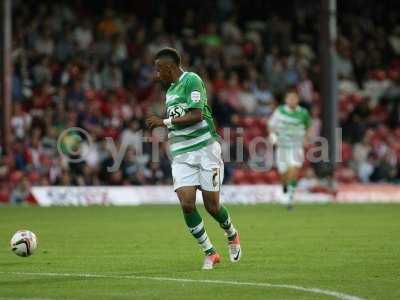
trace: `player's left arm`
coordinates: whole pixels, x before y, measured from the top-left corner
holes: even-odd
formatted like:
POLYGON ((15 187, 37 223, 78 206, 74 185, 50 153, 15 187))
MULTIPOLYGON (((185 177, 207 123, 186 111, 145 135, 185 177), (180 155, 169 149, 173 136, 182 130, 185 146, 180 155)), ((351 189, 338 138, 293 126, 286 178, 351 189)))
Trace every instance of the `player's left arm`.
POLYGON ((312 129, 311 131, 312 120, 310 115, 307 110, 306 113, 304 122, 304 124, 306 131, 304 138, 304 146, 308 146, 310 143, 311 139, 311 135, 312 129))

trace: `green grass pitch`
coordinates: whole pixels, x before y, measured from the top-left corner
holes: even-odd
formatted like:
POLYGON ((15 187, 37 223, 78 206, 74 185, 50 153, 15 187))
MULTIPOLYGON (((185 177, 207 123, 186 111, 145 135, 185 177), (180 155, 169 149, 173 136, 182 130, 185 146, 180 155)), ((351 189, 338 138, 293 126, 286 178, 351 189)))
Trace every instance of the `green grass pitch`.
POLYGON ((98 207, 0 207, 0 299, 26 299, 191 299, 335 299, 336 296, 281 286, 229 284, 224 281, 293 285, 306 288, 315 288, 356 296, 362 299, 400 299, 400 205, 349 205, 330 204, 326 205, 300 205, 290 212, 278 205, 228 206, 235 224, 240 231, 243 250, 243 260, 236 264, 229 263, 225 237, 216 223, 200 208, 209 235, 222 256, 222 263, 210 271, 200 271, 203 256, 195 241, 187 231, 178 206, 98 207), (30 229, 38 235, 39 247, 33 256, 26 258, 18 257, 10 251, 8 243, 13 233, 19 229, 30 229))

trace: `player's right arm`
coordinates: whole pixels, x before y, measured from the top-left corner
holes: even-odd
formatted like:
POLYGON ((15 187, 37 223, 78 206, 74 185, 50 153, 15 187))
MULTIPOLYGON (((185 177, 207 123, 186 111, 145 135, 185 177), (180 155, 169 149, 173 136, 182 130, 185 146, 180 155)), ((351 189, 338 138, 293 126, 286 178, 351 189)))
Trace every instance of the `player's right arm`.
POLYGON ((197 123, 202 121, 203 119, 202 109, 198 108, 192 108, 194 109, 190 109, 185 115, 175 118, 174 118, 171 120, 172 124, 177 125, 189 125, 197 123))
POLYGON ((310 144, 311 136, 311 130, 312 120, 310 115, 307 110, 305 119, 304 124, 306 131, 304 138, 304 142, 303 140, 304 146, 308 146, 310 144))
POLYGON ((277 115, 278 109, 276 109, 272 115, 268 122, 269 134, 269 140, 273 145, 276 144, 277 140, 277 132, 278 120, 277 115))
POLYGON ((157 127, 169 127, 171 123, 172 124, 177 125, 188 125, 195 124, 202 121, 203 119, 202 109, 196 108, 192 109, 191 109, 184 115, 179 117, 167 119, 163 119, 159 117, 154 115, 150 116, 146 119, 147 126, 151 129, 153 129, 157 127))
POLYGON ((171 120, 172 124, 177 125, 190 125, 195 124, 203 120, 203 109, 206 103, 206 97, 204 85, 201 79, 197 75, 191 74, 186 84, 185 90, 186 98, 186 102, 188 106, 189 110, 187 111, 185 115, 175 118, 171 120))
POLYGON ((164 120, 156 116, 152 116, 148 117, 146 121, 149 128, 151 129, 162 126, 169 127, 173 125, 190 125, 195 124, 203 120, 203 110, 207 100, 206 95, 205 88, 203 83, 201 79, 196 75, 191 75, 190 79, 187 81, 186 88, 186 102, 188 106, 188 111, 183 115, 179 117, 164 119, 164 120))

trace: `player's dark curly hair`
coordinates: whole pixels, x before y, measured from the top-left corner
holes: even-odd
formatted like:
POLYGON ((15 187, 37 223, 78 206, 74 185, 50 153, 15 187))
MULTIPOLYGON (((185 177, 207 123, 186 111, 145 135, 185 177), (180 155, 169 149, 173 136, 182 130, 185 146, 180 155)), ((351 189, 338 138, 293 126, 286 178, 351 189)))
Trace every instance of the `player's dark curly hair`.
POLYGON ((155 54, 155 59, 164 58, 169 58, 178 66, 180 66, 181 62, 181 58, 177 50, 173 48, 169 47, 167 47, 158 51, 156 55, 155 54))

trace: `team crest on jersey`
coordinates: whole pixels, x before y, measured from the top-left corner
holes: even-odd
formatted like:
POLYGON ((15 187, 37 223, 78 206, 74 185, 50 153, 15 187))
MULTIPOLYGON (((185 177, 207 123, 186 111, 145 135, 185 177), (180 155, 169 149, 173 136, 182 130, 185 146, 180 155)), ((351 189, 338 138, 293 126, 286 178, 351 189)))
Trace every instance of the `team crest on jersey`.
POLYGON ((196 91, 192 91, 194 92, 191 92, 191 100, 194 102, 199 102, 201 100, 201 96, 200 92, 196 91))

